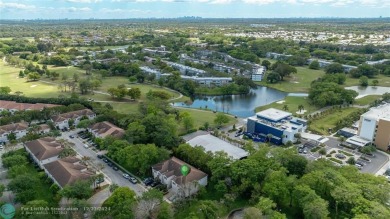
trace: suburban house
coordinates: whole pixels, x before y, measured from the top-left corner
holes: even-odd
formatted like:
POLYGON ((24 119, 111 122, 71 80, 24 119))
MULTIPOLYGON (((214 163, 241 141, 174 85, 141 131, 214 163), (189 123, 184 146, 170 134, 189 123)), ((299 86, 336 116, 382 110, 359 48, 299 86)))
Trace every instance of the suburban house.
POLYGON ((55 107, 61 105, 49 104, 37 103, 33 104, 29 103, 19 103, 15 101, 12 101, 0 100, 0 111, 6 110, 12 113, 17 112, 15 111, 34 110, 42 110, 45 108, 55 107))
POLYGON ((121 138, 125 135, 125 131, 122 129, 109 122, 105 121, 104 122, 100 122, 92 125, 88 128, 88 131, 94 135, 96 137, 98 137, 103 138, 107 136, 111 136, 117 138, 121 138))
POLYGON ((59 154, 61 153, 64 148, 63 145, 58 142, 55 138, 51 137, 44 137, 39 139, 27 142, 24 144, 25 148, 30 155, 31 155, 35 162, 36 163, 43 169, 43 165, 54 161, 58 159, 59 154))
POLYGON ((169 190, 177 197, 182 198, 186 197, 195 193, 199 190, 200 186, 207 186, 208 175, 207 174, 184 162, 175 157, 173 157, 170 159, 162 162, 152 166, 153 177, 159 179, 162 184, 166 185, 169 190), (185 176, 182 175, 181 170, 181 166, 186 165, 190 168, 189 174, 185 176))
POLYGON ((52 117, 51 119, 52 121, 55 125, 57 129, 60 129, 69 128, 69 120, 73 119, 72 120, 74 121, 74 125, 77 125, 83 117, 86 117, 91 120, 92 118, 93 120, 96 116, 96 114, 92 111, 89 109, 81 109, 83 110, 74 111, 57 115, 52 117))
POLYGON ((39 129, 39 133, 44 134, 50 132, 50 126, 46 124, 42 124, 38 125, 39 129))
POLYGON ((248 118, 247 121, 247 132, 251 134, 255 141, 270 141, 276 144, 286 144, 289 140, 293 143, 296 142, 295 134, 306 131, 307 125, 307 121, 301 118, 293 117, 291 113, 276 109, 270 107, 269 109, 256 113, 256 115, 248 118))
POLYGON ((19 122, 21 123, 16 123, 0 126, 0 142, 8 142, 8 135, 12 133, 14 133, 17 140, 21 138, 27 134, 28 124, 24 122, 19 122))
POLYGON ((87 168, 87 166, 82 163, 81 160, 75 157, 65 157, 67 158, 60 159, 43 165, 43 168, 47 175, 61 188, 65 187, 65 186, 73 183, 78 180, 87 180, 91 178, 95 173, 87 168))

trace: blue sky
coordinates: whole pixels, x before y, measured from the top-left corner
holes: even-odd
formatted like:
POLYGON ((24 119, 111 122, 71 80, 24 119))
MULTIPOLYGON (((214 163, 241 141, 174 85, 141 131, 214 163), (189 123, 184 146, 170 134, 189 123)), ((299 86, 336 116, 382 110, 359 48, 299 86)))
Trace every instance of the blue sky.
POLYGON ((210 18, 271 18, 306 17, 390 17, 390 0, 0 0, 0 19, 34 19, 38 18, 47 19, 61 19, 65 18, 74 19, 80 19, 97 18, 101 19, 120 18, 170 18, 186 16, 198 16, 210 18))

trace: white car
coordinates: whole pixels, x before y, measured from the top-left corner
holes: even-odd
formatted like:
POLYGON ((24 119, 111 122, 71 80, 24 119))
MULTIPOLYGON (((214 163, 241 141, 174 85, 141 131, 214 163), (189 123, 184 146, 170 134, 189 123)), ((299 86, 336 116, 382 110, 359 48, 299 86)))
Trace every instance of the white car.
POLYGON ((4 146, 2 145, 0 145, 0 149, 4 149, 4 146))
POLYGON ((125 173, 123 175, 124 178, 129 179, 130 177, 130 175, 125 173))
POLYGON ((85 148, 89 148, 89 146, 85 144, 84 145, 85 148))

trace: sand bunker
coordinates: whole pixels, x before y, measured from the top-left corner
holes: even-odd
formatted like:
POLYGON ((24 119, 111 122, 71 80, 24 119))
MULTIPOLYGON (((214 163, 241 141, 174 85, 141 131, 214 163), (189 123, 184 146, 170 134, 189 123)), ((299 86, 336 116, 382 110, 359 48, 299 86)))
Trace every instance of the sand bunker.
POLYGON ((33 88, 37 86, 38 85, 32 85, 29 87, 33 88))
POLYGON ((275 103, 282 104, 286 101, 282 100, 275 103))
POLYGON ((302 111, 298 111, 295 113, 301 115, 306 113, 308 111, 306 110, 300 110, 302 111))

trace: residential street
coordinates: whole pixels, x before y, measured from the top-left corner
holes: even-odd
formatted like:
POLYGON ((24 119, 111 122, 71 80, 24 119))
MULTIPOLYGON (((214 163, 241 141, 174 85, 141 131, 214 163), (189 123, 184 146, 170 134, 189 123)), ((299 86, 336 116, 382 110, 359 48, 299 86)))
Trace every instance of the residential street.
MULTIPOLYGON (((67 132, 63 132, 62 135, 63 138, 75 144, 74 149, 82 156, 86 156, 91 158, 90 162, 95 166, 100 165, 104 165, 104 168, 102 170, 105 176, 105 180, 111 184, 112 183, 118 184, 120 186, 126 186, 131 189, 139 196, 147 190, 140 183, 136 184, 132 184, 129 180, 125 179, 122 175, 123 174, 121 170, 115 171, 110 167, 102 160, 97 158, 97 153, 90 148, 85 148, 83 143, 80 138, 76 137, 78 132, 81 129, 77 129, 67 132), (70 134, 71 135, 75 136, 75 138, 69 138, 70 134)), ((109 192, 107 197, 101 197, 105 199, 109 196, 109 192)))

